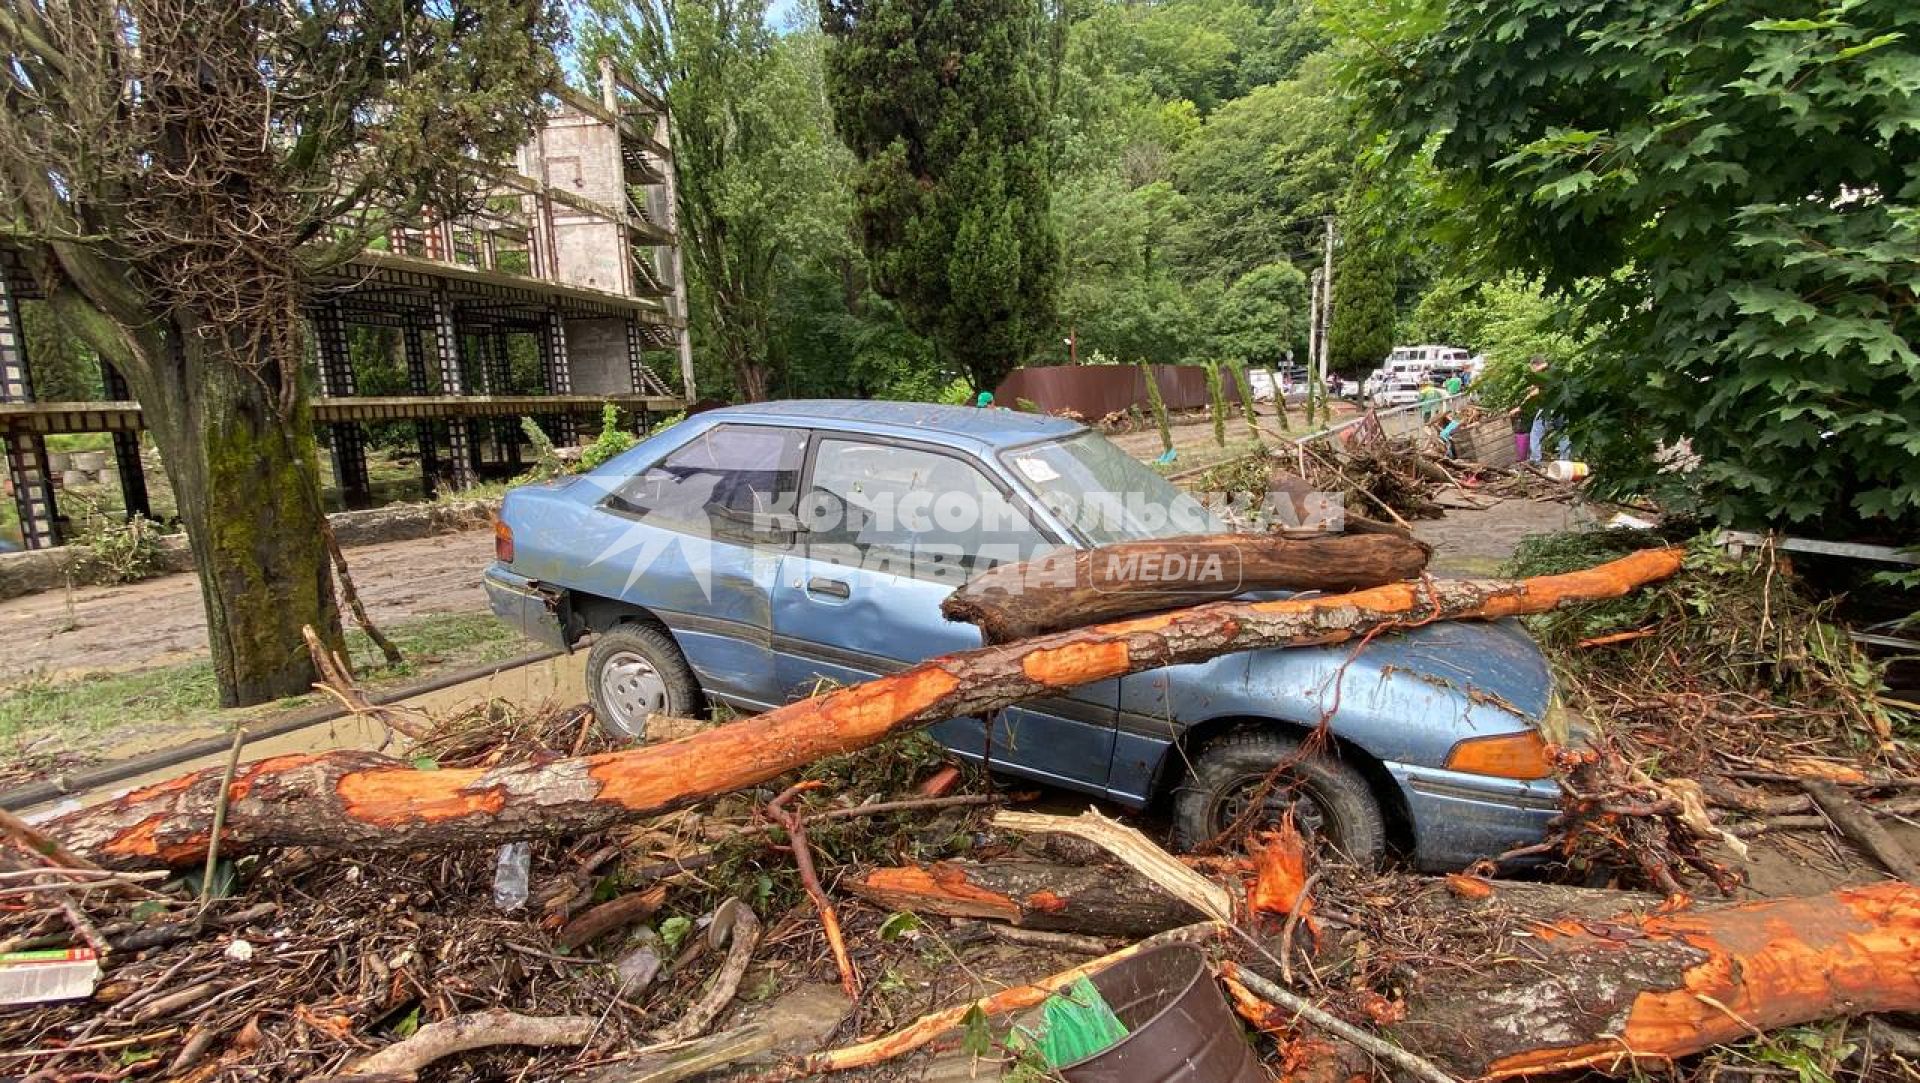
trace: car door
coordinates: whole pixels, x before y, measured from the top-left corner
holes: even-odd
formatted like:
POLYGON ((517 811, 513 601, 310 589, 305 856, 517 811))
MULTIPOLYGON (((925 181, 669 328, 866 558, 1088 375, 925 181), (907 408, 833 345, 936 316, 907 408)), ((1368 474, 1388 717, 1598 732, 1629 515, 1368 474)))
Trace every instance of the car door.
MULTIPOLYGON (((804 529, 801 546, 784 560, 774 595, 775 653, 780 680, 790 696, 812 694, 825 681, 850 685, 927 658, 982 645, 977 628, 943 618, 939 603, 971 575, 998 563, 1028 559, 1059 545, 1039 529, 1017 496, 964 454, 930 445, 837 433, 817 433, 798 511, 804 529)), ((956 719, 934 726, 934 737, 957 752, 1027 776, 1094 790, 1104 786, 1111 759, 1119 682, 1108 680, 1059 697, 996 713, 991 732, 979 719, 956 719)))
POLYGON ((750 424, 722 424, 702 432, 610 492, 600 505, 605 512, 631 520, 632 526, 595 561, 622 565, 625 580, 618 596, 657 615, 668 626, 704 688, 722 698, 761 708, 780 702, 773 655, 772 591, 782 560, 795 543, 794 510, 808 436, 806 430, 750 424))

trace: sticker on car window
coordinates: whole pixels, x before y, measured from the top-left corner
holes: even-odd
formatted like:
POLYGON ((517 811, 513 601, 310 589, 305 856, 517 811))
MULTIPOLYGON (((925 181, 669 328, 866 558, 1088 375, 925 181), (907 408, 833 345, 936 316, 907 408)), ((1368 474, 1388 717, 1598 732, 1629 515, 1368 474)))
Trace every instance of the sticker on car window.
POLYGON ((1018 468, 1027 479, 1037 484, 1042 484, 1058 480, 1061 475, 1045 460, 1035 457, 1016 457, 1015 461, 1018 468))

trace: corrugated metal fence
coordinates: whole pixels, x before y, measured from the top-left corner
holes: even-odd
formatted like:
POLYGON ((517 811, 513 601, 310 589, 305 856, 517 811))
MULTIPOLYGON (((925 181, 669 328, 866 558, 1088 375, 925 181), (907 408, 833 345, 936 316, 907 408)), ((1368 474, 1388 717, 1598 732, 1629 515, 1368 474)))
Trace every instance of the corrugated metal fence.
MULTIPOLYGON (((994 391, 995 404, 1012 409, 1023 399, 1033 403, 1041 412, 1055 414, 1068 409, 1092 421, 1130 407, 1147 408, 1149 399, 1141 367, 1136 365, 1027 366, 1011 372, 994 391)), ((1155 365, 1151 367, 1168 410, 1200 408, 1210 405, 1205 371, 1201 366, 1177 365, 1155 365)), ((1233 370, 1222 369, 1223 388, 1230 403, 1238 402, 1238 387, 1233 370)))

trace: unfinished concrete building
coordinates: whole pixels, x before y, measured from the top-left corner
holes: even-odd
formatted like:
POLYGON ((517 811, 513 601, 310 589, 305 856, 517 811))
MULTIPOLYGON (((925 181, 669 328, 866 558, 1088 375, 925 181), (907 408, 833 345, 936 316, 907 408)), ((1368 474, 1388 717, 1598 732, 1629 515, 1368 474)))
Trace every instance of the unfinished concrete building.
MULTIPOLYGON (((473 216, 408 223, 315 286, 309 308, 319 393, 312 410, 342 504, 362 507, 375 501, 366 452, 368 425, 410 422, 425 494, 520 471, 522 417, 534 417, 557 443, 573 440, 579 421, 611 402, 640 421, 678 409, 695 394, 673 220, 673 177, 664 104, 602 66, 599 100, 563 88, 554 91, 545 124, 511 162, 486 170, 491 194, 473 216), (356 327, 389 328, 379 339, 404 353, 405 394, 363 394, 350 344, 356 327), (675 389, 654 365, 678 371, 675 389)), ((67 531, 46 441, 51 434, 109 432, 126 514, 151 514, 140 444, 141 412, 117 374, 103 364, 104 402, 37 402, 19 305, 38 296, 32 276, 0 250, 0 435, 7 447, 7 475, 27 548, 58 546, 67 531)))

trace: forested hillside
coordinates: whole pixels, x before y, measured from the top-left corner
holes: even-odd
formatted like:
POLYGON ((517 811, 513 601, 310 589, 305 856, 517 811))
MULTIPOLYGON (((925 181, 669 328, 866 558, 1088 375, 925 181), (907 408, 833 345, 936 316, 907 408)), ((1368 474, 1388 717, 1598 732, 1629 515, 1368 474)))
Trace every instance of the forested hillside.
POLYGON ((1494 409, 1529 400, 1565 418, 1605 490, 1658 493, 1724 521, 1787 523, 1839 518, 1875 528, 1920 520, 1920 359, 1912 349, 1920 242, 1914 216, 1920 53, 1899 0, 1866 0, 1835 7, 1762 0, 1716 5, 1304 0, 1106 0, 948 5, 915 0, 824 0, 774 19, 760 2, 594 0, 583 42, 634 67, 672 99, 684 181, 696 344, 704 387, 738 397, 843 395, 962 400, 1019 363, 1304 362, 1310 277, 1332 254, 1331 368, 1357 376, 1397 344, 1445 341, 1493 359, 1482 397, 1494 409), (1676 451, 1696 454, 1701 468, 1683 476, 1660 471, 1676 451))
MULTIPOLYGON (((1031 360, 1281 363, 1306 356, 1308 273, 1321 262, 1327 218, 1338 215, 1343 239, 1335 260, 1341 306, 1385 316, 1335 328, 1333 363, 1350 374, 1372 367, 1393 343, 1396 314, 1411 313, 1439 268, 1401 228, 1403 189, 1362 154, 1328 37, 1304 0, 1182 0, 1153 4, 1077 0, 1046 15, 1059 35, 1057 71, 1050 71, 1051 223, 1060 247, 1056 321, 1031 360)), ((836 137, 823 58, 829 45, 807 9, 790 25, 776 26, 764 6, 680 3, 651 8, 598 0, 598 23, 584 34, 669 87, 689 176, 724 209, 721 220, 693 222, 692 259, 697 360, 705 389, 793 396, 964 397, 966 369, 909 329, 896 305, 876 294, 855 221, 855 159, 836 137), (725 151, 713 149, 709 116, 729 115, 725 151), (748 368, 732 359, 743 336, 754 343, 748 368)))

